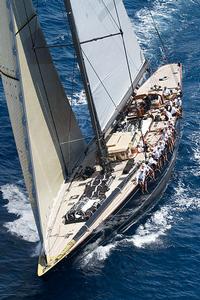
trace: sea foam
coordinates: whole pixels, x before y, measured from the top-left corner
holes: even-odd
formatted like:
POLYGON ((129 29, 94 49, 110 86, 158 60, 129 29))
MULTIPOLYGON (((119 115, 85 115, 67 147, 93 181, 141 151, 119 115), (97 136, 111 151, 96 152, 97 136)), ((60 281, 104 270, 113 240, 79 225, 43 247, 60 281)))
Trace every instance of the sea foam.
POLYGON ((145 248, 151 245, 155 245, 162 244, 162 237, 166 235, 168 231, 172 228, 172 226, 179 222, 182 218, 182 213, 195 210, 200 209, 200 194, 195 197, 191 197, 191 192, 185 187, 181 181, 180 181, 175 189, 174 196, 172 196, 173 202, 171 200, 169 204, 164 205, 149 218, 144 225, 140 225, 136 231, 136 232, 131 238, 127 238, 126 241, 133 244, 136 247, 141 248, 145 248))
POLYGON ((174 195, 170 198, 174 200, 169 203, 164 205, 159 209, 155 212, 152 215, 145 223, 140 225, 132 236, 117 235, 115 240, 113 242, 103 246, 98 244, 102 243, 100 240, 86 248, 81 256, 81 263, 83 267, 92 268, 98 268, 103 266, 102 262, 104 262, 110 255, 117 248, 131 245, 137 248, 144 248, 148 250, 148 248, 152 249, 152 247, 166 247, 163 243, 163 237, 167 235, 170 229, 176 224, 182 220, 182 214, 185 212, 200 209, 200 193, 196 193, 196 197, 191 197, 191 191, 186 188, 180 179, 177 186, 174 190, 174 195))
POLYGON ((8 202, 5 206, 8 212, 8 213, 16 215, 17 217, 18 218, 11 222, 6 222, 3 227, 6 227, 10 233, 20 238, 30 242, 37 242, 39 239, 34 219, 30 204, 26 195, 22 188, 14 184, 6 184, 1 187, 1 191, 3 196, 3 199, 7 200, 8 202))

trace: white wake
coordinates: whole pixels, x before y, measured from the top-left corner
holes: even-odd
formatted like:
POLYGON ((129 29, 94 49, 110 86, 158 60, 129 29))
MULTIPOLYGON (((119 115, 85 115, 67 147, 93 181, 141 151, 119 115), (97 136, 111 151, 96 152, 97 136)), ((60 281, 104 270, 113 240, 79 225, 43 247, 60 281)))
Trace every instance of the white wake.
POLYGON ((102 261, 106 260, 106 259, 110 254, 112 250, 116 247, 116 243, 112 244, 110 244, 103 246, 99 246, 91 252, 84 257, 84 262, 86 265, 92 261, 102 261))
POLYGON ((103 263, 111 254, 113 250, 117 247, 118 243, 118 242, 109 243, 109 244, 102 246, 104 245, 98 245, 101 243, 101 239, 98 239, 97 241, 93 243, 88 245, 84 250, 82 254, 77 258, 78 260, 78 267, 79 267, 85 270, 91 270, 92 268, 93 272, 96 268, 98 270, 102 268, 104 264, 103 263))
POLYGON ((194 173, 193 173, 194 175, 199 177, 200 175, 200 132, 196 133, 194 133, 191 138, 192 140, 193 148, 192 146, 193 154, 193 155, 191 159, 196 163, 196 169, 194 173))
POLYGON ((153 213, 151 217, 147 220, 145 224, 140 225, 133 236, 122 236, 117 240, 104 246, 93 245, 91 248, 96 248, 90 251, 90 246, 87 247, 83 254, 81 258, 81 263, 82 267, 91 268, 98 268, 103 267, 102 263, 108 258, 113 251, 122 247, 131 245, 137 248, 144 248, 146 249, 154 247, 166 247, 163 243, 163 237, 166 236, 171 228, 182 220, 182 214, 187 211, 200 210, 200 193, 195 197, 190 197, 186 187, 180 183, 176 189, 173 197, 174 201, 169 204, 163 205, 160 209, 153 213))
POLYGON ((187 190, 183 185, 179 184, 175 191, 175 195, 171 197, 175 198, 174 202, 165 205, 153 214, 150 218, 144 225, 140 225, 133 237, 127 239, 127 242, 131 242, 136 247, 140 248, 144 248, 150 245, 162 244, 162 237, 166 235, 173 225, 179 222, 182 218, 182 213, 195 210, 200 209, 200 194, 196 197, 191 197, 189 192, 187 190))
MULTIPOLYGON (((159 38, 157 33, 157 29, 162 37, 167 30, 168 32, 171 25, 171 21, 175 18, 179 10, 178 5, 181 4, 181 0, 177 1, 171 0, 166 1, 161 3, 159 0, 155 0, 152 5, 147 6, 136 13, 135 18, 131 20, 134 26, 135 31, 137 36, 140 43, 145 45, 144 50, 145 55, 150 59, 154 60, 155 57, 155 53, 153 49, 158 47, 159 38)), ((161 42, 159 42, 160 48, 160 52, 163 53, 161 42)))
POLYGON ((86 96, 84 90, 81 91, 73 94, 73 96, 71 100, 72 105, 76 106, 85 105, 87 104, 86 96))
POLYGON ((29 202, 25 193, 19 186, 12 184, 6 184, 1 187, 1 191, 3 196, 3 199, 7 200, 8 202, 5 206, 8 212, 8 213, 13 214, 17 217, 14 221, 10 222, 6 222, 4 225, 10 233, 20 238, 30 242, 37 242, 39 239, 34 219, 31 207, 29 202))

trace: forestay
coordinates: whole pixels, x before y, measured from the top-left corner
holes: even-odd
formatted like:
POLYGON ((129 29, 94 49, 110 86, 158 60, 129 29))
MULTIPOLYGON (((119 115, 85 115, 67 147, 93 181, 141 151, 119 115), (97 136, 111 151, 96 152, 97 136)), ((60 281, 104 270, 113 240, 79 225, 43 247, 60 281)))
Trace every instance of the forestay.
POLYGON ((13 29, 14 33, 5 33, 1 32, 1 40, 5 41, 5 46, 2 46, 2 56, 9 50, 9 61, 4 60, 5 65, 5 69, 12 69, 16 62, 12 63, 17 58, 12 58, 14 48, 14 53, 17 53, 18 77, 19 87, 22 91, 19 98, 19 91, 12 93, 4 83, 4 85, 14 132, 17 146, 26 182, 27 183, 26 173, 27 169, 32 171, 34 180, 35 194, 40 221, 40 227, 43 238, 46 234, 47 226, 53 204, 59 192, 61 187, 68 175, 70 175, 84 151, 84 145, 83 138, 58 77, 57 73, 53 65, 52 60, 34 10, 32 4, 31 0, 21 0, 3 1, 4 7, 4 11, 0 10, 3 15, 5 8, 5 3, 12 3, 8 10, 6 26, 13 29), (7 42, 8 34, 12 35, 13 44, 7 42), (25 164, 21 157, 25 157, 25 164), (16 130, 17 125, 21 127, 16 130), (15 111, 15 106, 19 109, 15 111), (29 151, 29 155, 25 154, 29 151))
MULTIPOLYGON (((81 47, 91 89, 99 121, 102 130, 106 130, 119 112, 127 98, 128 93, 131 87, 131 81, 134 89, 144 72, 143 67, 145 63, 145 59, 140 48, 124 6, 122 0, 71 0, 71 6, 81 47), (128 65, 130 66, 131 80, 128 69, 128 65), (126 57, 127 52, 128 64, 126 57), (124 46, 123 44, 124 37, 124 46)), ((65 0, 67 8, 69 6, 69 1, 65 0)))

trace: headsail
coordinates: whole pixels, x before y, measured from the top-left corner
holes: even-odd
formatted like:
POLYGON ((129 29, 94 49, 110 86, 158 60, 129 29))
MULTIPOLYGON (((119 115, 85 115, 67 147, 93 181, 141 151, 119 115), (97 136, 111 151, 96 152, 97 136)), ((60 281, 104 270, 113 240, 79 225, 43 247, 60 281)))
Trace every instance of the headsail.
POLYGON ((38 229, 41 235, 39 220, 38 210, 36 200, 35 188, 34 187, 30 153, 28 143, 28 138, 27 129, 25 125, 25 115, 22 98, 23 99, 20 81, 19 78, 19 72, 17 64, 17 58, 15 48, 14 34, 13 33, 11 23, 11 15, 10 4, 6 1, 0 1, 0 46, 0 68, 1 76, 4 88, 13 132, 20 161, 22 168, 24 178, 26 187, 32 207, 38 229))
MULTIPOLYGON (((20 116, 23 121, 22 125, 26 127, 31 158, 31 163, 33 174, 42 235, 45 236, 48 221, 53 203, 61 187, 65 180, 77 163, 84 151, 84 143, 83 138, 61 84, 54 66, 35 12, 33 8, 31 0, 13 0, 9 9, 5 7, 11 1, 1 1, 4 10, 0 9, 0 14, 4 14, 5 8, 11 16, 8 22, 10 27, 13 20, 13 27, 14 31, 12 35, 17 56, 19 71, 18 77, 23 94, 21 98, 24 100, 18 105, 23 106, 23 112, 20 116)), ((9 103, 11 120, 15 118, 16 116, 13 110, 13 94, 6 98, 9 103)), ((10 42, 9 48, 11 59, 14 60, 17 58, 12 58, 13 54, 10 42)), ((1 32, 3 41, 7 39, 7 35, 1 32)), ((15 139, 18 145, 18 132, 16 129, 15 139)), ((7 50, 4 46, 1 53, 5 53, 7 50)), ((6 95, 9 89, 5 86, 6 95)), ((6 64, 5 69, 11 66, 6 64)), ((22 149, 22 155, 24 155, 24 149, 22 149)), ((21 167, 24 169, 23 162, 21 167)), ((3 63, 7 64, 7 60, 3 63)))
POLYGON ((131 85, 136 86, 144 73, 145 59, 140 48, 123 4, 122 0, 102 0, 98 1, 90 0, 65 0, 68 13, 73 15, 78 36, 92 93, 99 121, 102 131, 106 130, 119 112, 128 96, 127 91, 130 91, 131 85))

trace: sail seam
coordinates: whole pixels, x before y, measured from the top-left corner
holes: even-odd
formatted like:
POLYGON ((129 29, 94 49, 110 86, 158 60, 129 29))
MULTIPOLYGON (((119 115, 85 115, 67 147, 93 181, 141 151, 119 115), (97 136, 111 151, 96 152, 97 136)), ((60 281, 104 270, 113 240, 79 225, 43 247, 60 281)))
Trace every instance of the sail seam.
POLYGON ((34 49, 45 49, 52 48, 67 47, 71 47, 74 45, 71 43, 67 43, 69 44, 48 44, 45 46, 35 46, 34 49))
POLYGON ((5 73, 5 72, 0 69, 0 74, 1 74, 7 77, 8 78, 18 81, 19 81, 19 79, 15 77, 5 73))
POLYGON ((31 18, 27 20, 27 21, 15 34, 15 36, 20 33, 20 31, 26 27, 36 16, 37 18, 37 14, 34 14, 31 18))
POLYGON ((116 36, 121 35, 121 32, 118 32, 118 33, 106 35, 104 36, 95 38, 81 42, 80 43, 80 44, 84 44, 89 43, 95 41, 101 40, 107 38, 116 36))

